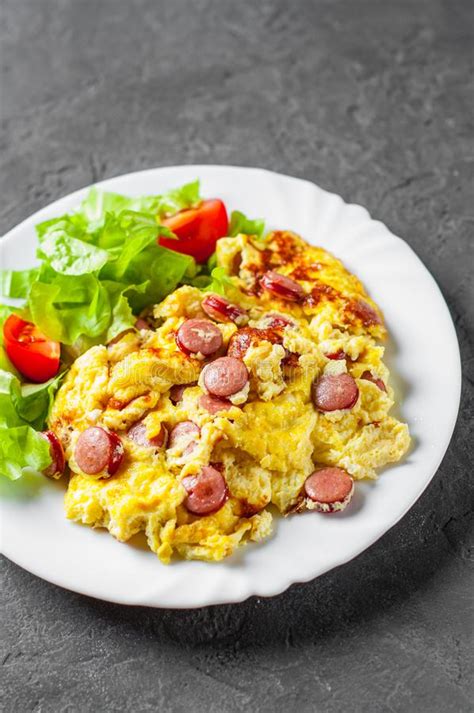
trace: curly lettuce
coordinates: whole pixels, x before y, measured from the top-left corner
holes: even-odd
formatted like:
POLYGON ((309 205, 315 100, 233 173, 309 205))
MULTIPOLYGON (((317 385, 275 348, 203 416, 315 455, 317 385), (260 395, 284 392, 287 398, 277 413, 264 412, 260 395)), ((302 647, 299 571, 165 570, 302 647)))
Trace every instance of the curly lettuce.
POLYGON ((133 198, 92 188, 76 212, 42 222, 37 227, 38 243, 37 256, 41 261, 40 267, 24 271, 3 271, 0 275, 0 284, 3 296, 25 299, 25 317, 33 322, 49 337, 70 346, 79 341, 85 346, 102 341, 108 341, 133 325, 137 314, 147 306, 161 300, 181 283, 192 279, 199 271, 193 258, 157 245, 157 233, 173 238, 173 234, 165 227, 159 225, 160 216, 194 206, 199 202, 199 182, 196 181, 162 195, 133 198))
POLYGON ((4 428, 0 426, 0 474, 12 480, 18 480, 27 468, 42 472, 51 462, 49 445, 39 432, 27 425, 4 428))
POLYGON ((48 466, 51 461, 49 446, 37 431, 44 428, 54 395, 63 377, 63 373, 43 384, 22 384, 19 375, 7 357, 2 343, 3 323, 12 311, 9 307, 0 306, 0 474, 12 480, 18 479, 26 468, 41 470, 48 466))
POLYGON ((233 237, 242 234, 255 236, 262 239, 265 228, 265 221, 262 219, 249 219, 241 211, 233 211, 231 215, 229 230, 229 236, 233 237))

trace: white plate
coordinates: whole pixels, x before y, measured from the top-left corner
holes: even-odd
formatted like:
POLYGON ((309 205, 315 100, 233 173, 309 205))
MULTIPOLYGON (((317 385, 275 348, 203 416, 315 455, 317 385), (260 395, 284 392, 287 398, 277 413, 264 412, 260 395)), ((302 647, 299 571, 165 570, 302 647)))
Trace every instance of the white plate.
MULTIPOLYGON (((241 601, 252 595, 268 596, 283 592, 291 583, 306 581, 350 560, 378 539, 406 513, 426 487, 436 471, 450 441, 459 406, 461 376, 459 351, 455 331, 446 305, 436 283, 410 247, 379 222, 372 220, 364 208, 349 204, 309 182, 257 169, 217 166, 184 166, 155 169, 121 176, 98 184, 106 189, 132 195, 159 193, 197 177, 201 179, 203 196, 221 196, 229 209, 238 208, 251 217, 265 217, 268 226, 294 230, 310 242, 325 247, 339 257, 361 280, 384 311, 391 338, 386 355, 400 404, 400 416, 409 423, 414 446, 402 463, 386 469, 375 484, 358 484, 354 503, 345 513, 329 516, 310 513, 285 519, 275 518, 275 536, 261 544, 248 546, 223 563, 179 562, 164 567, 152 553, 134 544, 121 544, 104 531, 97 531, 69 522, 64 518, 62 503, 64 486, 48 481, 32 496, 27 488, 1 483, 4 494, 0 503, 2 550, 7 557, 36 575, 65 588, 114 602, 162 607, 189 607, 241 601)), ((35 223, 75 208, 86 193, 86 188, 57 201, 17 226, 0 243, 2 267, 23 268, 35 264, 35 223)))

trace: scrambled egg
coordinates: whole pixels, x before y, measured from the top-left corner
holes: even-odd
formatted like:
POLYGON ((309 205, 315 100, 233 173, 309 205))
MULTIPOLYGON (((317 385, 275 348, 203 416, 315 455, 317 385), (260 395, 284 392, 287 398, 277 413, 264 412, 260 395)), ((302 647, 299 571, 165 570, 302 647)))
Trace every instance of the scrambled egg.
MULTIPOLYGON (((321 464, 341 467, 355 479, 376 478, 376 469, 400 459, 410 446, 407 426, 388 414, 395 400, 379 342, 386 334, 380 310, 365 292, 362 284, 325 250, 310 246, 292 232, 273 232, 264 241, 245 235, 219 240, 217 246, 217 261, 231 278, 226 298, 248 311, 249 346, 242 357, 250 375, 250 388, 245 402, 211 415, 198 404, 203 392, 200 379, 204 361, 186 355, 176 346, 175 333, 186 318, 208 318, 200 306, 206 294, 193 287, 183 285, 153 309, 157 328, 128 332, 109 346, 95 346, 77 359, 56 396, 49 424, 63 444, 71 475, 64 503, 67 517, 82 524, 107 528, 114 537, 123 542, 144 530, 150 547, 165 564, 176 554, 187 559, 222 560, 245 541, 259 541, 271 534, 274 509, 285 515, 295 510, 306 478, 321 464), (125 457, 116 475, 106 478, 84 474, 75 460, 74 451, 80 433, 93 424, 117 433, 125 448, 125 457), (196 516, 184 507, 186 492, 180 481, 211 463, 220 463, 230 497, 215 514, 196 516), (311 401, 311 385, 320 375, 348 372, 355 378, 360 394, 354 408, 320 413, 311 401), (164 425, 168 431, 181 421, 193 421, 201 430, 195 449, 188 456, 177 448, 144 448, 126 435, 129 428, 143 418, 148 438, 154 438, 164 425), (300 303, 281 300, 261 288, 260 278, 268 269, 289 276, 303 287, 308 297, 300 303), (291 319, 280 340, 250 338, 257 328, 263 336, 271 314, 291 319), (177 404, 169 398, 172 385, 190 384, 177 404), (368 371, 386 387, 361 377, 368 371)), ((231 321, 217 323, 223 338, 222 356, 239 327, 231 321)))

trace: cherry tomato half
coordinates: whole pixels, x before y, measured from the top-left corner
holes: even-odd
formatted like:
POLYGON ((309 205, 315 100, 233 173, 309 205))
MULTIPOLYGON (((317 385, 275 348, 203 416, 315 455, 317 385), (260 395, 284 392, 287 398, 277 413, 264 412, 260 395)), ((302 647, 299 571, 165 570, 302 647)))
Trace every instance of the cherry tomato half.
POLYGON ((22 375, 33 382, 42 383, 56 375, 59 369, 60 359, 60 343, 49 339, 32 323, 24 320, 12 313, 4 323, 3 332, 5 348, 10 360, 22 375))
POLYGON ((197 262, 205 262, 215 250, 215 246, 218 239, 227 235, 228 227, 228 217, 224 203, 218 199, 210 199, 204 201, 196 208, 182 211, 168 218, 162 220, 162 225, 166 226, 177 236, 178 240, 171 239, 159 236, 158 240, 160 245, 178 252, 193 256, 197 262))

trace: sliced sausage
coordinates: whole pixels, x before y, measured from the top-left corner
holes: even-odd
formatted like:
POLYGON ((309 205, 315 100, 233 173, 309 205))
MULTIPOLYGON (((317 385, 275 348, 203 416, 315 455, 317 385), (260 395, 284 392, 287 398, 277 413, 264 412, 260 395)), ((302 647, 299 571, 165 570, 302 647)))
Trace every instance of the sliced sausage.
POLYGON ((160 431, 157 435, 149 439, 146 434, 146 425, 143 420, 141 420, 134 424, 127 432, 127 436, 137 444, 144 447, 151 448, 161 448, 166 442, 168 434, 166 428, 162 423, 160 431))
POLYGON ((216 321, 221 322, 231 321, 238 325, 244 325, 248 320, 248 315, 246 310, 237 305, 232 303, 220 295, 214 294, 209 294, 202 301, 201 306, 204 311, 210 317, 216 321))
POLYGON ((353 311, 356 316, 360 318, 364 326, 369 327, 369 326, 382 324, 382 320, 377 312, 371 305, 366 302, 362 300, 355 300, 353 306, 353 311))
POLYGON ((361 376, 361 379, 367 380, 373 383, 381 390, 386 392, 387 390, 384 381, 378 377, 376 377, 369 371, 364 371, 361 376))
POLYGON ((99 426, 95 426, 87 429, 81 433, 77 441, 75 449, 75 459, 80 469, 85 473, 94 475, 106 470, 109 475, 114 475, 117 471, 123 459, 124 451, 123 446, 119 437, 115 433, 109 432, 99 426))
POLYGON ((325 512, 341 511, 347 506, 351 499, 354 491, 354 484, 352 479, 345 470, 335 467, 327 467, 314 472, 306 479, 304 486, 305 495, 316 505, 316 509, 325 512))
POLYGON ((227 356, 217 359, 205 367, 203 371, 203 378, 204 384, 209 393, 215 396, 222 397, 227 397, 236 393, 245 387, 249 379, 249 375, 245 364, 239 359, 227 356))
POLYGON ((273 271, 269 271, 265 273, 261 279, 261 284, 264 289, 276 296, 288 301, 296 302, 300 300, 305 296, 305 292, 301 285, 294 280, 288 277, 273 271))
POLYGON ((260 329, 249 327, 244 327, 235 332, 230 339, 227 354, 228 357, 234 357, 242 360, 250 346, 255 346, 259 344, 263 341, 268 341, 273 344, 281 344, 283 340, 281 333, 275 329, 267 328, 260 329))
POLYGON ((199 406, 204 410, 208 412, 213 415, 221 411, 226 410, 232 407, 232 403, 228 399, 224 399, 213 396, 209 394, 203 394, 199 399, 199 406))
POLYGON ((215 512, 223 506, 228 496, 228 492, 225 480, 222 474, 214 467, 209 465, 203 467, 197 475, 183 478, 182 483, 188 495, 184 502, 184 504, 188 511, 197 515, 207 515, 215 512))
POLYGON ((346 356, 345 352, 341 349, 333 353, 325 354, 326 358, 330 359, 331 360, 342 360, 346 358, 346 356))
POLYGON ((150 324, 145 320, 142 318, 138 318, 135 322, 134 327, 138 330, 150 330, 151 328, 150 324))
POLYGON ((210 321, 203 319, 189 319, 182 323, 177 332, 176 337, 176 342, 179 348, 187 355, 194 354, 201 354, 204 356, 209 356, 213 354, 221 348, 223 342, 221 333, 218 327, 210 321))
POLYGON ((113 432, 108 433, 111 446, 111 453, 107 469, 108 474, 112 476, 117 472, 123 460, 124 454, 124 450, 123 445, 119 437, 113 432))
POLYGON ((49 444, 50 453, 52 461, 48 467, 44 469, 43 473, 49 477, 59 477, 64 472, 65 464, 65 457, 63 448, 61 443, 56 435, 53 431, 48 430, 40 434, 49 444))
POLYGON ((170 390, 170 399, 175 405, 181 401, 183 397, 184 391, 189 387, 195 386, 197 382, 186 384, 181 384, 172 386, 170 390))
POLYGON ((342 409, 348 409, 353 407, 357 401, 359 393, 357 385, 354 379, 350 374, 343 373, 336 375, 323 375, 312 384, 312 397, 314 405, 320 410, 327 412, 342 409))
POLYGON ((179 447, 184 455, 189 455, 195 448, 197 444, 196 440, 200 435, 200 428, 194 422, 187 420, 189 421, 183 421, 175 425, 170 434, 168 447, 171 448, 179 447))

